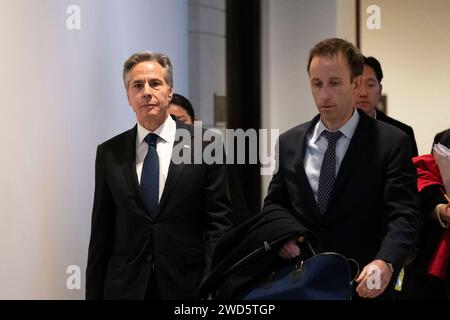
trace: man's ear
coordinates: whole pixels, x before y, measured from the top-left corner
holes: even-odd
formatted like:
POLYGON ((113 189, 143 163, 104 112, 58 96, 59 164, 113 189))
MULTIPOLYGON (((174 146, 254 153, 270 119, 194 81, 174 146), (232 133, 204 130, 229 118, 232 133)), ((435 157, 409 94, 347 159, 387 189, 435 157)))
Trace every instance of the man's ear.
POLYGON ((128 91, 127 89, 126 96, 127 94, 127 99, 130 106, 132 106, 130 100, 129 93, 128 95, 128 91))
POLYGON ((171 101, 173 97, 173 88, 172 85, 169 89, 169 95, 168 93, 169 101, 171 101))

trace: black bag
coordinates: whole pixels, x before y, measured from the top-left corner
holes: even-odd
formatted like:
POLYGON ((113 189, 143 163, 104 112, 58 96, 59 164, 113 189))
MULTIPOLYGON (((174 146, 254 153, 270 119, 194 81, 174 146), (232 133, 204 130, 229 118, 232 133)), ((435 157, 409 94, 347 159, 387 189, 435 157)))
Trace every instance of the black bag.
POLYGON ((352 297, 352 291, 353 283, 359 273, 359 265, 354 259, 348 259, 339 253, 331 252, 316 254, 307 241, 306 243, 313 255, 305 260, 301 260, 293 266, 292 265, 276 270, 268 275, 253 288, 245 293, 241 298, 243 300, 350 300, 352 297))

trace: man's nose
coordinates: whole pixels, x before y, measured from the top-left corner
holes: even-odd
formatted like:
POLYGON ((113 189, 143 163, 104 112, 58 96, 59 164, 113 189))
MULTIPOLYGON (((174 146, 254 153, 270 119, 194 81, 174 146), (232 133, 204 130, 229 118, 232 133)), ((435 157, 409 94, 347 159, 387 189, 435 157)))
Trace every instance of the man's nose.
POLYGON ((145 83, 143 89, 143 96, 146 97, 151 97, 151 93, 152 94, 150 85, 147 83, 145 83))
POLYGON ((367 95, 367 90, 365 85, 360 85, 358 89, 358 92, 359 96, 364 97, 368 96, 367 95))
POLYGON ((329 90, 325 85, 320 91, 320 92, 319 96, 322 102, 325 102, 329 100, 330 98, 330 94, 329 90))

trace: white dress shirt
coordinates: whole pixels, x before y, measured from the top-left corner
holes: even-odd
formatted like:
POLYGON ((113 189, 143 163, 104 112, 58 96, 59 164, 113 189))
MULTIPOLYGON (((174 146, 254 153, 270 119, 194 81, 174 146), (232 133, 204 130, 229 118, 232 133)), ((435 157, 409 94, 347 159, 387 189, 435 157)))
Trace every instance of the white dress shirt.
MULTIPOLYGON (((319 176, 320 176, 320 171, 326 149, 327 149, 328 143, 326 137, 322 135, 322 132, 328 129, 320 119, 319 120, 312 131, 306 138, 307 145, 304 164, 304 168, 313 192, 316 200, 317 200, 319 176)), ((336 145, 336 174, 337 176, 342 160, 344 157, 351 139, 352 138, 358 124, 360 117, 355 108, 352 117, 340 128, 334 131, 341 131, 342 135, 336 145)))
MULTIPOLYGON (((163 192, 171 160, 173 147, 176 133, 176 123, 169 115, 164 123, 153 132, 158 135, 156 146, 159 159, 159 201, 163 192)), ((143 139, 151 132, 145 128, 138 122, 137 126, 136 147, 136 170, 138 179, 140 185, 143 162, 148 151, 148 145, 143 139)))

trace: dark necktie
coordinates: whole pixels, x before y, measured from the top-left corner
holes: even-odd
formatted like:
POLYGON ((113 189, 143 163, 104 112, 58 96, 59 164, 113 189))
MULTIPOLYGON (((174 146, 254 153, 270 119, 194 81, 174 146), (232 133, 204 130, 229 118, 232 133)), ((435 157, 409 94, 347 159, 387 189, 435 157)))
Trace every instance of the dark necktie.
POLYGON ((159 189, 159 159, 156 148, 156 143, 158 136, 153 133, 149 133, 144 139, 148 145, 148 151, 143 164, 141 176, 141 183, 140 185, 142 193, 143 194, 145 203, 152 216, 156 216, 158 211, 159 189))
POLYGON ((317 203, 321 214, 323 214, 327 208, 331 192, 333 188, 336 174, 335 170, 336 166, 336 153, 335 151, 337 142, 342 135, 340 131, 335 132, 325 131, 323 133, 328 141, 328 145, 324 155, 319 178, 317 203))

